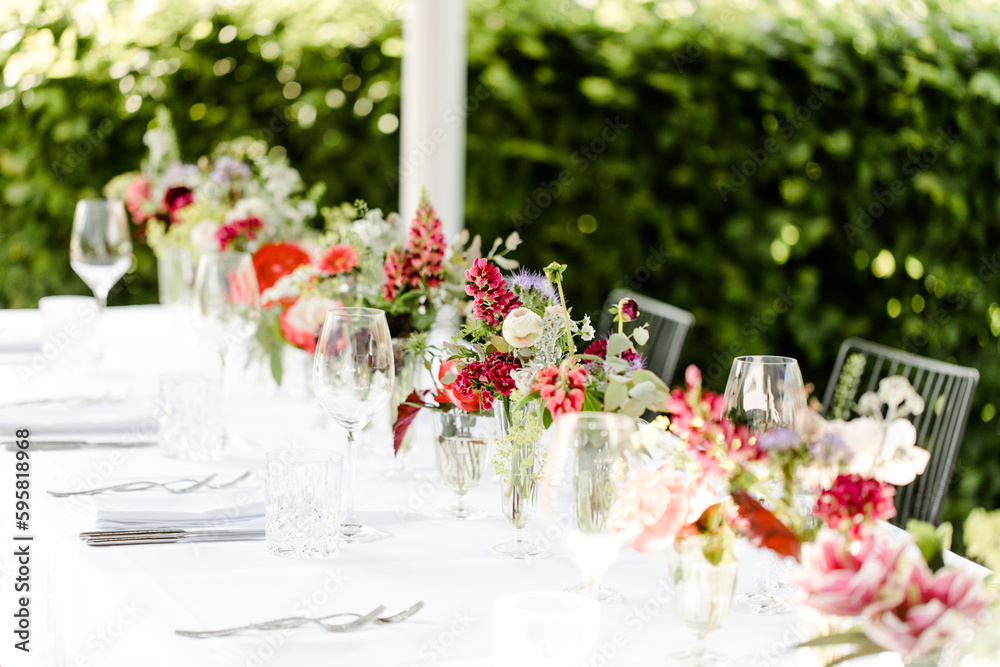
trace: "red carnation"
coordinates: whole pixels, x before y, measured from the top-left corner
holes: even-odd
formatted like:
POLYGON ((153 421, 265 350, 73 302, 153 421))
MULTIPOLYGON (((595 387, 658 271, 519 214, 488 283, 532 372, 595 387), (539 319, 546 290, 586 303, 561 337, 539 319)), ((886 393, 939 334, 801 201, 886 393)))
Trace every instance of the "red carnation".
POLYGON ((185 186, 176 186, 168 189, 164 196, 164 207, 168 210, 170 223, 176 222, 176 211, 189 205, 194 202, 194 195, 192 190, 185 186))
POLYGON ((349 272, 358 265, 358 255, 354 248, 349 245, 339 244, 330 248, 317 263, 317 267, 322 271, 328 274, 334 275, 349 272))

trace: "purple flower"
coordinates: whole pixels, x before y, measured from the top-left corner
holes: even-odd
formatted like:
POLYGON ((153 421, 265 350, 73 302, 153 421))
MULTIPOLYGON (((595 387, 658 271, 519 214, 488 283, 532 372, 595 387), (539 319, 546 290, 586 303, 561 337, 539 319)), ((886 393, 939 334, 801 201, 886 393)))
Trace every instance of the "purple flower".
POLYGON ((621 322, 631 322, 636 320, 639 315, 639 308, 637 302, 631 298, 624 298, 618 302, 618 309, 621 322))
POLYGON ((851 449, 846 445, 841 437, 834 433, 827 433, 822 435, 819 439, 813 442, 809 443, 810 456, 822 463, 827 463, 848 462, 852 457, 851 449))
POLYGON ((527 292, 532 291, 544 299, 559 303, 558 294, 549 280, 541 273, 522 268, 510 275, 507 280, 509 289, 520 296, 527 292))
POLYGON ((762 435, 758 440, 758 446, 765 451, 783 451, 797 448, 801 443, 800 437, 794 430, 787 428, 779 428, 770 431, 762 435))
POLYGON ((249 166, 244 162, 227 155, 218 158, 215 162, 214 167, 209 176, 212 181, 220 185, 222 185, 231 180, 250 178, 251 174, 249 166))

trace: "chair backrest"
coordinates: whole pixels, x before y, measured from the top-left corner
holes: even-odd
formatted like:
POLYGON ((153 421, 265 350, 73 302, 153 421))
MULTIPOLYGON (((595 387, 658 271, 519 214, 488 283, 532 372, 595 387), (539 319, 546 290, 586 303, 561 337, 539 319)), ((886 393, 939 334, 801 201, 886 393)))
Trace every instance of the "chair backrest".
POLYGON ((671 305, 628 290, 614 290, 608 297, 604 307, 604 311, 598 327, 598 333, 602 336, 611 331, 613 323, 612 315, 607 311, 625 297, 635 299, 639 307, 640 315, 637 322, 639 326, 648 323, 650 336, 648 342, 642 351, 646 361, 646 367, 654 372, 669 385, 672 379, 688 332, 694 321, 693 314, 671 305))
POLYGON ((856 338, 848 338, 841 346, 823 401, 823 410, 827 417, 850 417, 857 401, 864 392, 876 390, 881 378, 897 375, 907 378, 926 403, 924 412, 911 418, 917 431, 917 444, 930 452, 930 460, 924 473, 908 486, 897 488, 895 502, 897 515, 893 522, 904 527, 910 517, 938 524, 959 449, 971 409, 973 396, 980 376, 977 370, 919 356, 856 338), (865 363, 853 387, 848 387, 835 399, 835 393, 842 377, 845 364, 856 354, 863 355, 865 363))

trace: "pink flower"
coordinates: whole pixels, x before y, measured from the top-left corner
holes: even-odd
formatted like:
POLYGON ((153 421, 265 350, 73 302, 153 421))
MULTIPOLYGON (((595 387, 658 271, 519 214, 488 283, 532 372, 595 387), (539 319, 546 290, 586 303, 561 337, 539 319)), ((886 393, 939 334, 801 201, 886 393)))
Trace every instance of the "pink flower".
POLYGON ((402 251, 395 249, 388 251, 385 259, 383 269, 386 280, 383 287, 383 297, 389 301, 394 301, 399 292, 407 282, 406 265, 404 265, 404 257, 402 251))
POLYGON ((498 268, 485 258, 477 258, 474 262, 472 267, 466 271, 465 276, 469 283, 466 287, 466 294, 473 297, 473 302, 475 317, 486 322, 490 326, 499 326, 508 313, 521 305, 515 295, 507 289, 506 283, 498 268))
POLYGON ((442 223, 429 202, 424 199, 419 206, 408 232, 406 247, 410 269, 410 286, 418 287, 422 279, 430 288, 440 285, 443 280, 443 262, 446 246, 444 239, 442 223))
POLYGON ((630 546, 635 550, 648 553, 666 548, 691 525, 698 521, 707 509, 718 502, 718 495, 702 478, 690 486, 683 484, 682 476, 670 463, 656 470, 642 468, 622 488, 608 518, 608 524, 614 531, 639 530, 638 535, 630 546))
POLYGON ((149 181, 142 176, 136 176, 129 184, 126 189, 124 194, 125 204, 133 220, 134 224, 140 225, 150 219, 155 217, 155 210, 149 210, 153 208, 150 201, 151 185, 149 181))
POLYGON ((881 647, 909 656, 921 657, 943 647, 963 625, 978 616, 987 606, 987 599, 983 585, 976 575, 947 567, 932 574, 924 559, 914 559, 912 566, 898 568, 885 586, 885 597, 866 611, 865 634, 881 647))
POLYGON ((317 264, 319 270, 332 275, 349 272, 358 265, 358 258, 357 253, 353 247, 343 244, 339 244, 332 247, 322 256, 317 264))
POLYGON ((617 305, 621 322, 631 322, 636 320, 639 315, 639 308, 637 303, 634 299, 628 298, 623 298, 617 305))
POLYGON ((279 321, 282 334, 289 343, 310 353, 314 353, 317 343, 328 310, 344 306, 340 301, 323 297, 314 297, 301 298, 280 314, 279 321))
POLYGON ((585 396, 586 371, 581 366, 574 366, 563 368, 551 365, 538 372, 532 391, 538 391, 552 417, 567 413, 578 412, 582 407, 585 396))
POLYGON ((872 526, 876 520, 892 518, 896 513, 893 501, 895 491, 894 487, 874 479, 869 479, 856 475, 838 475, 831 487, 820 494, 813 513, 832 528, 846 531, 851 538, 858 539, 872 526))
POLYGON ((873 537, 869 536, 859 541, 850 542, 841 534, 831 531, 822 531, 803 559, 804 568, 795 582, 802 590, 805 603, 823 613, 841 616, 854 616, 862 613, 876 599, 888 578, 895 571, 908 544, 904 544, 891 548, 878 549, 873 537))
POLYGON ((257 218, 249 218, 238 220, 220 227, 216 232, 216 238, 219 243, 219 250, 225 251, 243 236, 248 240, 254 240, 258 231, 263 228, 263 224, 261 220, 257 218))

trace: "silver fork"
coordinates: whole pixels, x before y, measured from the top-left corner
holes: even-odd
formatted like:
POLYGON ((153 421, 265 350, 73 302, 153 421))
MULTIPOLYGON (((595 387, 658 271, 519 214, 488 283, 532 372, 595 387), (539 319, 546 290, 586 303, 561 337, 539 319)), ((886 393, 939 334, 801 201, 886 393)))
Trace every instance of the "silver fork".
POLYGON ((313 623, 330 632, 350 632, 358 629, 377 619, 379 614, 385 610, 384 605, 380 605, 367 614, 359 615, 355 620, 342 624, 332 624, 324 622, 325 619, 343 616, 349 614, 336 614, 317 618, 303 617, 290 617, 225 629, 210 631, 198 631, 174 630, 179 635, 194 638, 207 638, 228 636, 250 630, 261 630, 288 629, 301 626, 306 623, 313 623))
POLYGON ((161 487, 172 493, 181 494, 190 493, 204 487, 217 490, 228 488, 237 484, 251 475, 249 471, 228 482, 214 485, 209 483, 218 475, 214 473, 201 480, 187 479, 179 479, 161 483, 153 481, 138 481, 78 491, 63 492, 53 491, 46 491, 51 495, 58 497, 64 497, 80 495, 94 495, 106 492, 122 492, 146 490, 157 487, 161 487), (173 488, 173 485, 184 483, 190 484, 182 488, 173 488))

